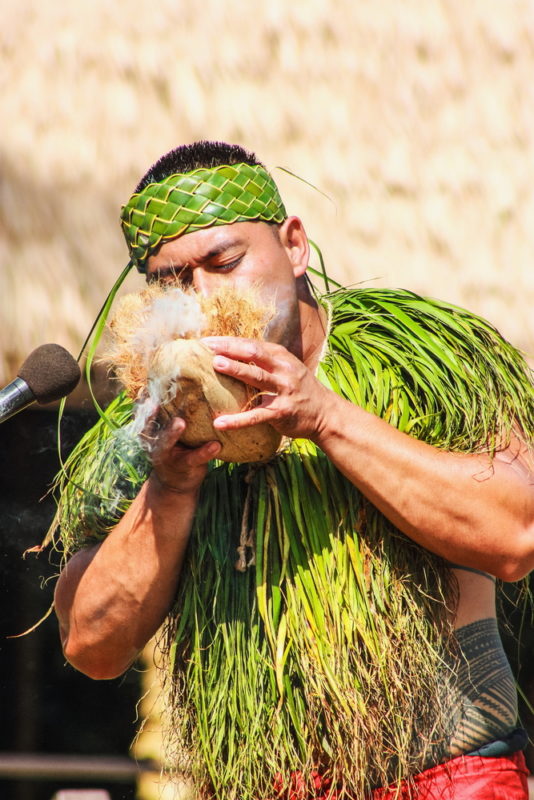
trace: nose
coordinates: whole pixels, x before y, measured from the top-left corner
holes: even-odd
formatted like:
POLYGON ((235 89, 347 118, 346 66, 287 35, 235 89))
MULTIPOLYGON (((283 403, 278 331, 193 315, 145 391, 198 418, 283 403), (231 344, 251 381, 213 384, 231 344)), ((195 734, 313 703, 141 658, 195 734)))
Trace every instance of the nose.
POLYGON ((209 296, 214 290, 222 286, 225 281, 224 275, 206 271, 201 267, 197 267, 193 272, 193 286, 196 291, 205 296, 209 296))

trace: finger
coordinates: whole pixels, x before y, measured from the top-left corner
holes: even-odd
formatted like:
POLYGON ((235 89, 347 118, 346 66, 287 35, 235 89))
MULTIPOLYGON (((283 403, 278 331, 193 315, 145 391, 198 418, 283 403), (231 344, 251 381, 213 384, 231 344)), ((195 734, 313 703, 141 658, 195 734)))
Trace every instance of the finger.
POLYGON ((261 406, 250 410, 230 415, 221 415, 213 420, 213 427, 218 430, 231 430, 243 428, 266 422, 271 423, 275 420, 275 413, 267 407, 261 406))
POLYGON ((201 341, 217 355, 226 356, 231 359, 248 362, 253 362, 260 365, 269 370, 271 369, 279 358, 281 354, 287 352, 281 345, 254 339, 249 339, 229 336, 227 337, 206 337, 201 341))
POLYGON ((157 421, 155 421, 155 430, 154 439, 160 448, 168 449, 174 446, 179 440, 185 429, 186 425, 185 420, 180 417, 173 417, 167 424, 162 427, 157 428, 157 421))
POLYGON ((153 432, 151 435, 143 434, 143 438, 153 463, 155 463, 167 457, 168 453, 177 446, 186 426, 185 421, 179 417, 175 417, 169 421, 167 425, 160 428, 155 420, 152 428, 153 432))
POLYGON ((214 370, 235 378, 255 388, 277 393, 278 388, 278 382, 274 373, 268 371, 255 363, 246 363, 242 361, 237 361, 221 355, 215 355, 213 361, 214 370))
POLYGON ((153 403, 149 400, 145 400, 137 407, 134 418, 134 427, 140 437, 147 440, 154 438, 161 426, 158 422, 158 416, 160 409, 159 404, 153 403))
POLYGON ((207 463, 218 455, 222 447, 221 442, 214 440, 204 444, 197 448, 193 448, 182 445, 179 441, 172 447, 164 449, 154 449, 151 455, 152 464, 156 467, 166 467, 167 469, 176 470, 183 472, 207 463))
POLYGON ((181 449, 181 458, 183 459, 183 463, 189 467, 200 466, 198 465, 204 464, 217 457, 222 447, 221 443, 216 440, 208 442, 197 448, 181 449))

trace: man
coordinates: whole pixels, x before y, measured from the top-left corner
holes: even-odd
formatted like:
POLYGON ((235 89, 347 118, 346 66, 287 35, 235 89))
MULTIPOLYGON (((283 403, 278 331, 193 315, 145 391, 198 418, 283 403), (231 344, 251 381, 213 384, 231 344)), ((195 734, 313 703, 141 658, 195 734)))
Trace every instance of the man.
POLYGON ((214 430, 229 431, 266 421, 292 442, 272 463, 249 471, 213 465, 221 446, 215 441, 192 450, 179 445, 186 423, 177 417, 159 436, 147 475, 126 512, 104 539, 82 549, 69 560, 58 581, 55 600, 65 655, 75 667, 100 680, 124 673, 176 603, 171 654, 181 696, 183 735, 202 796, 233 797, 392 797, 484 797, 489 787, 504 786, 508 800, 527 796, 513 680, 499 641, 495 618, 495 576, 506 581, 520 580, 534 566, 533 389, 522 359, 484 321, 406 293, 333 293, 331 302, 315 298, 306 280, 309 246, 301 219, 287 215, 271 177, 250 153, 233 146, 207 142, 176 149, 162 158, 144 177, 121 216, 133 263, 152 281, 181 284, 205 295, 226 284, 238 289, 254 284, 278 309, 265 341, 207 337, 216 370, 258 389, 258 406, 214 420, 214 430), (231 571, 227 542, 247 523, 256 531, 254 579, 231 571), (406 403, 425 397, 420 413, 406 414, 406 403), (441 416, 446 430, 441 440, 436 432, 441 416))

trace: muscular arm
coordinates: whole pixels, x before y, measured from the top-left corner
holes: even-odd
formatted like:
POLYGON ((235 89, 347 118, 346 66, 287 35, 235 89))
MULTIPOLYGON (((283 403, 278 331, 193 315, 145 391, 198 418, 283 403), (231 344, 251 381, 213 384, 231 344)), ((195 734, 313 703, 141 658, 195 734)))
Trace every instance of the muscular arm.
POLYGON ((154 457, 154 470, 123 518, 102 543, 82 551, 73 556, 62 571, 56 587, 55 604, 65 656, 75 667, 94 678, 112 678, 122 674, 163 621, 173 600, 197 502, 198 491, 205 474, 207 461, 215 456, 220 446, 212 442, 197 450, 183 450, 176 444, 183 429, 183 420, 176 419, 166 432, 154 457))
POLYGON ((528 470, 526 448, 516 439, 492 459, 487 455, 453 453, 439 450, 398 431, 382 420, 338 398, 329 400, 327 420, 314 440, 336 465, 396 526, 419 544, 453 562, 481 569, 505 580, 517 580, 534 568, 534 475, 528 470))
POLYGON ((400 432, 381 419, 350 403, 320 384, 302 363, 279 345, 228 338, 207 340, 217 356, 214 362, 219 371, 236 376, 263 391, 262 405, 239 415, 220 417, 214 425, 227 430, 265 420, 287 436, 309 438, 317 444, 340 470, 401 530, 424 547, 452 561, 486 571, 505 580, 517 580, 534 568, 534 474, 532 454, 515 439, 491 460, 488 455, 462 454, 442 451, 400 432))

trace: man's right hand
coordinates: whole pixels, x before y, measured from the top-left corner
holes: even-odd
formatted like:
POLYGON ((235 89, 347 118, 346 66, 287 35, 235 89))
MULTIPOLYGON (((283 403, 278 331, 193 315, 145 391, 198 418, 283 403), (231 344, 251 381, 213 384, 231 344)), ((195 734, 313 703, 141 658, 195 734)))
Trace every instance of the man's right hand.
POLYGON ((179 442, 186 426, 185 421, 179 417, 174 417, 168 424, 154 435, 146 433, 144 438, 150 440, 150 455, 153 467, 153 473, 161 487, 180 494, 196 493, 205 477, 208 462, 217 456, 221 448, 221 444, 217 441, 211 441, 198 448, 189 448, 179 442))

